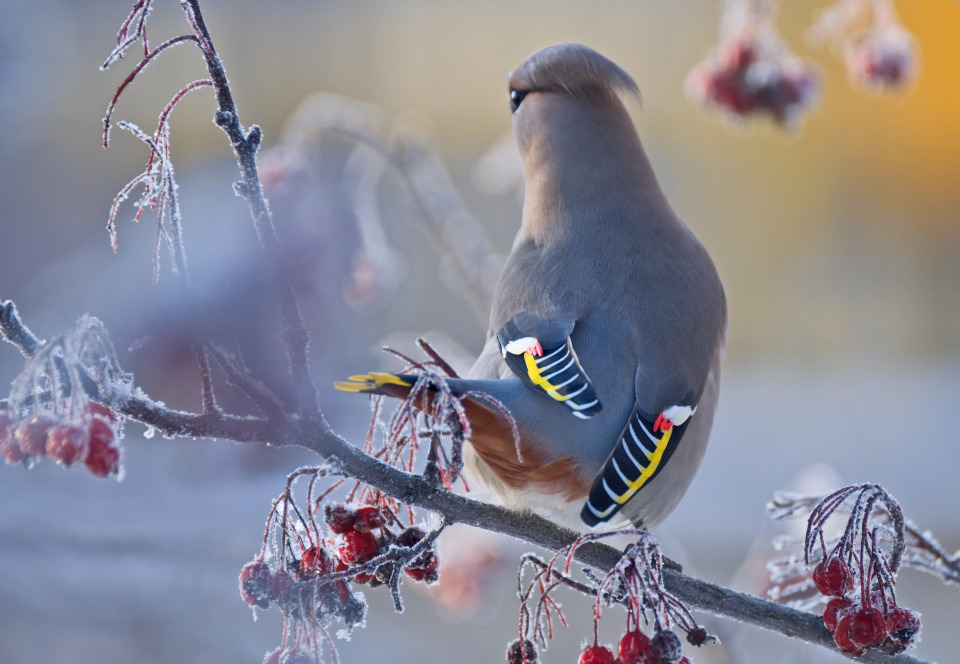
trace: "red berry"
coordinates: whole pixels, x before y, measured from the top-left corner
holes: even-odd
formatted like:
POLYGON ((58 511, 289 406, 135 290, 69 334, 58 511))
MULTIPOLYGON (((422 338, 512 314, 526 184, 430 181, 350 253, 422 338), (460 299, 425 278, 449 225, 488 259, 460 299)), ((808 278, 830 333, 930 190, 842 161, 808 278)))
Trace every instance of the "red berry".
POLYGON ((405 567, 404 570, 411 578, 417 581, 423 581, 429 585, 431 585, 437 581, 439 577, 438 569, 439 565, 439 558, 435 554, 430 556, 430 561, 427 565, 420 567, 405 567))
POLYGON ((813 581, 818 590, 825 596, 841 597, 853 589, 853 578, 849 568, 844 561, 836 557, 830 557, 818 564, 813 572, 813 581))
POLYGON ((291 574, 284 570, 279 570, 271 576, 270 591, 270 600, 286 599, 293 589, 295 582, 291 574))
MULTIPOLYGON (((425 537, 426 533, 421 528, 415 527, 408 527, 397 536, 396 543, 401 546, 408 547, 412 547, 419 543, 425 537)), ((407 563, 408 568, 427 568, 431 567, 436 568, 437 564, 436 552, 433 548, 429 548, 416 558, 407 563)))
POLYGON ((872 607, 863 607, 852 614, 848 630, 849 639, 854 645, 864 649, 880 644, 886 639, 887 635, 886 623, 883 614, 879 609, 872 607))
POLYGON ((89 441, 89 436, 86 430, 74 425, 66 424, 61 424, 52 428, 49 432, 46 443, 46 453, 53 460, 66 466, 70 466, 82 460, 86 454, 89 441))
POLYGON ((269 605, 269 599, 272 592, 273 578, 268 565, 262 561, 253 561, 243 567, 240 576, 240 589, 243 600, 250 605, 266 609, 269 605))
POLYGON ((371 506, 365 506, 356 508, 353 529, 361 531, 367 531, 384 526, 387 520, 381 509, 371 506))
POLYGON ((301 577, 306 578, 313 578, 329 572, 331 568, 331 560, 329 555, 325 549, 316 547, 312 547, 305 550, 301 555, 299 566, 299 572, 301 577))
POLYGON ((287 651, 280 657, 279 664, 316 664, 316 659, 311 654, 306 651, 299 648, 287 651))
POLYGON ((507 651, 507 664, 536 664, 537 660, 537 652, 533 643, 527 639, 522 640, 518 639, 510 644, 507 651))
POLYGON ((425 532, 420 528, 413 526, 407 528, 398 535, 396 539, 396 543, 401 546, 410 547, 414 546, 425 536, 425 532))
MULTIPOLYGON (((356 574, 353 578, 353 582, 360 584, 367 584, 375 580, 377 575, 373 573, 362 573, 364 572, 356 574)), ((373 585, 379 585, 378 583, 373 585)))
POLYGON ((865 650, 853 644, 849 637, 849 629, 853 616, 852 614, 848 614, 840 619, 834 632, 834 640, 839 649, 844 652, 852 655, 858 658, 865 650))
POLYGON ((103 418, 111 423, 116 423, 118 419, 117 413, 95 401, 88 401, 85 410, 89 415, 102 417, 103 418))
POLYGON ((317 591, 317 598, 318 602, 317 611, 317 615, 321 616, 328 613, 339 614, 350 601, 351 597, 350 589, 346 581, 341 579, 321 586, 317 591))
POLYGON ((679 661, 682 655, 682 643, 678 635, 671 630, 662 630, 654 635, 650 642, 650 647, 653 657, 663 663, 668 664, 675 663, 679 661))
POLYGON ((614 664, 615 660, 614 654, 608 647, 596 645, 594 646, 588 646, 579 656, 578 664, 614 664))
POLYGON ((841 618, 854 610, 856 606, 854 600, 846 597, 832 598, 827 604, 824 610, 823 615, 824 625, 831 633, 835 631, 838 623, 841 618))
POLYGON ((688 657, 684 656, 678 661, 678 663, 676 664, 691 664, 691 662, 688 657))
POLYGON ((337 555, 343 563, 351 567, 364 563, 376 556, 379 552, 379 544, 375 536, 371 533, 352 530, 343 535, 344 542, 337 550, 337 555))
POLYGON ((26 457, 16 440, 14 422, 11 416, 4 412, 0 411, 0 453, 8 464, 15 464, 23 461, 26 457))
POLYGON ((117 474, 119 467, 119 450, 114 446, 115 436, 114 431, 106 421, 98 417, 94 417, 91 421, 88 431, 89 437, 89 445, 87 453, 84 459, 84 463, 90 472, 97 477, 105 477, 117 474))
POLYGON ((625 664, 648 664, 652 659, 652 654, 650 648, 650 640, 644 633, 639 630, 635 630, 626 633, 620 640, 618 651, 619 659, 625 664))
POLYGON ((897 607, 886 617, 886 628, 891 638, 895 641, 905 646, 914 645, 921 628, 921 622, 919 613, 910 609, 897 607))
POLYGON ((282 653, 282 649, 278 649, 270 653, 268 653, 262 663, 263 664, 279 664, 282 653))
POLYGON ((45 455, 47 438, 49 432, 57 423, 50 418, 42 415, 35 415, 20 424, 15 433, 15 437, 23 453, 28 457, 38 458, 45 455))
POLYGON ((325 505, 325 521, 332 532, 338 534, 344 534, 353 529, 356 518, 354 510, 342 504, 330 505, 325 505))

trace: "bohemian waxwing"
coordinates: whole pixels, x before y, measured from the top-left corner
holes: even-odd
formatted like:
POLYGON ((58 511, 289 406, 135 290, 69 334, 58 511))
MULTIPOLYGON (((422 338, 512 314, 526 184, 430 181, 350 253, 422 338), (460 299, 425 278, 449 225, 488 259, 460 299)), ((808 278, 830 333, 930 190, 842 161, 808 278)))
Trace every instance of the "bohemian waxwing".
MULTIPOLYGON (((506 419, 485 401, 468 396, 463 400, 469 423, 466 466, 513 507, 530 508, 580 530, 625 517, 638 527, 653 528, 677 505, 701 462, 714 418, 726 326, 725 298, 720 279, 705 249, 671 207, 658 184, 619 92, 640 95, 633 79, 613 62, 581 44, 561 44, 544 49, 527 58, 509 77, 510 105, 526 184, 521 226, 497 284, 486 345, 466 378, 447 380, 453 393, 484 392, 509 408, 519 431, 520 456, 506 419)), ((377 373, 354 377, 336 387, 349 391, 405 396, 416 377, 377 373)))

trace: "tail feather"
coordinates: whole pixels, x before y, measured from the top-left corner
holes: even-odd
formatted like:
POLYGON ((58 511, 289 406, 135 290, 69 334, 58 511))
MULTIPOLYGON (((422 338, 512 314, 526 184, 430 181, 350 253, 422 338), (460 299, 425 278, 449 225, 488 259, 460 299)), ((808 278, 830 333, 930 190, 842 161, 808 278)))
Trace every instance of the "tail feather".
POLYGON ((371 372, 369 373, 350 376, 347 381, 339 381, 334 383, 335 390, 354 393, 380 394, 398 398, 405 398, 417 379, 417 375, 402 375, 380 372, 371 372))

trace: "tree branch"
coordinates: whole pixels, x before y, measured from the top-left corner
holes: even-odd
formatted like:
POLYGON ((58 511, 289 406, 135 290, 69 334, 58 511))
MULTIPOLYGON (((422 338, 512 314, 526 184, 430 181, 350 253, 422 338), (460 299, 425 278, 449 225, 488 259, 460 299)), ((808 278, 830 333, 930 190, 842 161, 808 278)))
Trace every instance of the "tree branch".
POLYGON ((227 134, 239 166, 242 179, 234 185, 235 192, 247 203, 256 230, 270 267, 278 299, 281 323, 281 335, 298 400, 298 411, 303 419, 323 419, 317 400, 317 391, 310 377, 308 355, 309 337, 298 306, 296 296, 282 269, 282 262, 279 258, 279 244, 272 216, 259 179, 256 157, 262 138, 261 129, 254 124, 247 132, 241 125, 223 65, 213 45, 212 39, 201 14, 198 0, 182 0, 181 4, 198 38, 217 98, 218 108, 213 121, 227 134))
MULTIPOLYGON (((439 513, 450 523, 460 523, 510 536, 550 551, 556 551, 570 545, 578 535, 539 516, 473 500, 447 491, 428 482, 420 476, 400 471, 362 452, 328 427, 291 418, 281 421, 249 419, 223 415, 212 417, 167 410, 149 401, 135 398, 113 406, 126 415, 155 428, 168 436, 218 437, 243 442, 261 441, 276 445, 296 445, 312 450, 335 466, 340 473, 356 478, 405 503, 439 513)), ((689 607, 803 640, 840 653, 819 616, 745 594, 686 575, 679 570, 666 568, 664 574, 667 589, 689 607)), ((621 551, 604 544, 588 543, 578 548, 574 556, 580 562, 604 571, 610 570, 620 557, 621 551)), ((871 664, 926 664, 923 660, 906 653, 893 657, 872 649, 857 660, 871 664)))

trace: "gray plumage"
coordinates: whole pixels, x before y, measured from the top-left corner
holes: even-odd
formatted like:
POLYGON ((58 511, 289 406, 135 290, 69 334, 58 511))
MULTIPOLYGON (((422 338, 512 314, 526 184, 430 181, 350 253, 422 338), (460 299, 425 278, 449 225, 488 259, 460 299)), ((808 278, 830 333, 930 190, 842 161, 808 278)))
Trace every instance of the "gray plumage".
MULTIPOLYGON (((536 428, 551 457, 573 455, 584 475, 596 476, 624 426, 635 401, 648 413, 655 414, 694 395, 697 410, 677 450, 661 473, 627 503, 622 513, 639 525, 653 527, 677 504, 700 463, 709 435, 718 394, 719 364, 726 324, 725 302, 721 283, 707 252, 671 208, 657 182, 628 113, 617 92, 638 92, 636 84, 622 69, 590 48, 564 43, 533 54, 509 78, 510 88, 525 94, 514 115, 515 136, 521 151, 526 187, 521 227, 498 284, 490 322, 490 339, 509 319, 523 313, 549 320, 574 320, 571 341, 603 404, 603 411, 588 421, 570 419, 557 404, 532 394, 525 398, 533 412, 512 409, 520 424, 536 428)), ((496 343, 489 342, 469 374, 470 378, 510 378, 496 343)), ((532 497, 499 486, 499 490, 521 505, 532 497)))
POLYGON ((521 154, 526 185, 521 226, 496 288, 487 343, 466 379, 450 381, 455 391, 482 390, 507 405, 520 429, 524 462, 517 460, 512 439, 505 445, 482 431, 488 418, 481 417, 468 445, 467 465, 511 505, 544 512, 568 526, 582 526, 579 515, 588 491, 607 463, 631 419, 649 422, 673 406, 696 408, 686 425, 674 431, 675 441, 657 471, 619 510, 637 526, 652 528, 674 508, 691 481, 702 459, 714 417, 726 324, 725 300, 719 277, 705 249, 673 211, 660 188, 619 92, 640 94, 632 78, 611 61, 583 45, 563 44, 540 50, 519 65, 509 78, 515 135, 521 154), (550 377, 518 377, 518 361, 508 367, 506 329, 521 349, 529 336, 553 343, 567 336, 579 362, 567 392, 581 383, 600 400, 597 407, 575 418, 576 406, 563 391, 550 393, 550 377))

